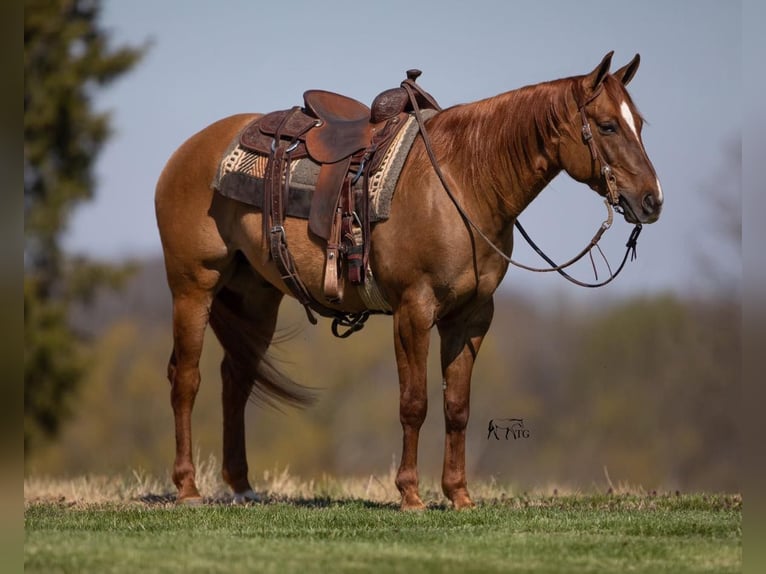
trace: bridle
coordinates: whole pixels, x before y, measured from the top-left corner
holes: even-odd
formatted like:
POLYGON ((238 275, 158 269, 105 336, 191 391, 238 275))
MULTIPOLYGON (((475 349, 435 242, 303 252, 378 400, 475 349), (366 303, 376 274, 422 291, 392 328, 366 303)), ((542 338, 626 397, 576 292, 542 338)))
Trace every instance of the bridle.
POLYGON ((611 167, 603 157, 596 146, 591 127, 585 112, 585 107, 594 100, 601 92, 603 88, 602 83, 596 91, 579 106, 578 111, 581 117, 582 125, 581 129, 583 142, 587 144, 591 154, 591 158, 594 163, 602 165, 600 172, 604 180, 606 187, 606 198, 609 204, 615 207, 619 206, 619 193, 617 189, 617 184, 616 177, 611 167))
POLYGON ((598 243, 605 231, 610 228, 613 222, 613 209, 621 213, 623 208, 631 209, 627 204, 621 204, 616 179, 613 170, 600 153, 595 143, 589 121, 585 113, 585 107, 597 97, 603 88, 603 83, 579 106, 578 111, 582 120, 582 133, 583 141, 589 148, 593 162, 601 166, 600 173, 604 180, 606 191, 605 203, 607 210, 607 218, 601 225, 589 243, 573 258, 562 264, 557 264, 540 249, 527 233, 516 218, 514 224, 522 236, 538 255, 552 267, 546 268, 535 268, 517 262, 496 246, 493 242, 471 219, 457 200, 440 168, 431 144, 417 100, 416 93, 420 90, 414 80, 408 79, 401 83, 409 96, 424 144, 425 148, 435 172, 447 194, 468 227, 472 228, 497 254, 510 264, 526 270, 537 272, 557 272, 570 282, 583 287, 595 288, 608 284, 620 274, 630 254, 631 261, 635 259, 637 240, 642 228, 641 223, 636 223, 626 244, 626 252, 617 270, 613 273, 608 261, 598 243), (589 255, 596 279, 594 283, 583 282, 571 276, 563 270, 582 259, 585 255, 589 255), (593 248, 597 248, 601 256, 606 263, 609 274, 608 278, 599 283, 595 264, 592 253, 593 248))

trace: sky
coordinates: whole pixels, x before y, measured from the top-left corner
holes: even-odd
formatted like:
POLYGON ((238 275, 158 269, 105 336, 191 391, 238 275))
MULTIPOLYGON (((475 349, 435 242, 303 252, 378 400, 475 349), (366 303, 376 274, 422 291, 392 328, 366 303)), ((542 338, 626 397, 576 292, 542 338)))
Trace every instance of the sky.
MULTIPOLYGON (((642 63, 628 90, 647 122, 642 137, 662 183, 666 203, 660 221, 644 228, 638 247, 638 257, 608 289, 607 296, 701 292, 723 281, 737 281, 740 266, 738 241, 722 231, 727 217, 741 215, 736 150, 740 147, 742 124, 742 16, 740 3, 720 0, 628 1, 603 0, 518 2, 501 0, 346 2, 336 0, 279 2, 175 0, 105 0, 101 23, 114 46, 151 44, 146 56, 133 70, 94 96, 95 108, 111 113, 114 133, 96 162, 97 198, 75 209, 65 241, 66 250, 102 259, 157 256, 162 252, 153 211, 154 186, 166 160, 187 137, 220 118, 242 112, 266 112, 301 104, 303 91, 314 88, 339 92, 369 104, 378 92, 398 85, 408 68, 423 70, 419 83, 444 106, 477 100, 522 86, 591 71, 608 51, 614 50, 613 70, 640 53, 642 63)), ((566 260, 583 248, 606 215, 603 203, 593 191, 562 174, 520 216, 528 232, 555 259, 566 260)), ((542 275, 511 269, 502 288, 517 287, 539 293, 578 290, 553 274, 542 275)), ((621 257, 631 226, 619 220, 606 235, 603 248, 614 263, 621 257)), ((536 256, 518 240, 514 255, 526 263, 537 264, 536 256)), ((587 268, 579 276, 588 280, 587 268)))

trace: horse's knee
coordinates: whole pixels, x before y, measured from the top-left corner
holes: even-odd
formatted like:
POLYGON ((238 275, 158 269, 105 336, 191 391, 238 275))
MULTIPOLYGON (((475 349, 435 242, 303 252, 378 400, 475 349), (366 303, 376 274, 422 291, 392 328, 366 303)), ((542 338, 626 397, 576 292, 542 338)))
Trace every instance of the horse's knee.
POLYGON ((448 431, 463 431, 467 426, 469 418, 469 409, 466 401, 456 401, 445 398, 444 406, 446 426, 448 431))
POLYGON ((402 402, 400 406, 400 420, 402 425, 405 426, 420 428, 425 420, 427 412, 427 399, 426 395, 421 397, 411 398, 402 402))

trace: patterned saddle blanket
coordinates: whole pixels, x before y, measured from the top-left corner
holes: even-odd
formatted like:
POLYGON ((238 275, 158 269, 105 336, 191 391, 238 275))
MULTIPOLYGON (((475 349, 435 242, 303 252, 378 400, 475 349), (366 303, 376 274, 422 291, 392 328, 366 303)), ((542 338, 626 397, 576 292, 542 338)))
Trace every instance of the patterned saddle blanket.
MULTIPOLYGON (((211 186, 222 195, 248 204, 262 210, 265 182, 264 178, 269 157, 241 146, 241 134, 237 134, 224 154, 211 186)), ((393 195, 403 166, 419 130, 414 116, 410 114, 405 124, 396 135, 375 172, 368 174, 370 217, 372 223, 388 219, 393 195)), ((290 169, 288 201, 285 206, 285 215, 308 220, 311 198, 322 165, 308 157, 291 162, 290 169)), ((360 177, 354 185, 355 192, 362 193, 363 183, 360 177)), ((435 114, 435 110, 423 110, 422 114, 425 120, 435 114)))

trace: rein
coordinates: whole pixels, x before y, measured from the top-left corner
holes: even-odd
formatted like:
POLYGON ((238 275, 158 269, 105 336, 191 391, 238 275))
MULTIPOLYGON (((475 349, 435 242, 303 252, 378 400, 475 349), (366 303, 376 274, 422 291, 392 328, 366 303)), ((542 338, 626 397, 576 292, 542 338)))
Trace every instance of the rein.
POLYGON ((626 252, 616 272, 612 273, 609 263, 598 244, 605 231, 611 227, 613 220, 613 207, 619 208, 620 197, 617 188, 616 178, 611 167, 603 158, 596 147, 591 128, 585 113, 585 106, 597 97, 602 87, 593 94, 578 108, 583 124, 582 128, 583 140, 589 147, 593 161, 601 164, 601 174, 605 181, 607 190, 605 202, 608 214, 606 219, 601 225, 591 240, 581 252, 565 263, 558 265, 540 249, 527 233, 517 219, 513 223, 522 236, 537 254, 552 267, 546 268, 537 268, 518 263, 496 246, 492 240, 477 226, 461 206, 451 189, 438 163, 420 111, 415 92, 420 90, 414 80, 408 78, 402 84, 408 94, 424 143, 425 148, 434 169, 444 189, 464 221, 501 257, 510 264, 526 270, 537 272, 557 272, 570 282, 583 287, 595 288, 608 284, 620 274, 629 256, 632 262, 637 256, 636 251, 637 240, 642 228, 641 223, 636 223, 626 244, 626 252), (597 283, 588 283, 575 279, 563 270, 584 257, 589 254, 597 283), (593 248, 597 248, 605 262, 609 271, 609 278, 599 282, 592 252, 593 248))

